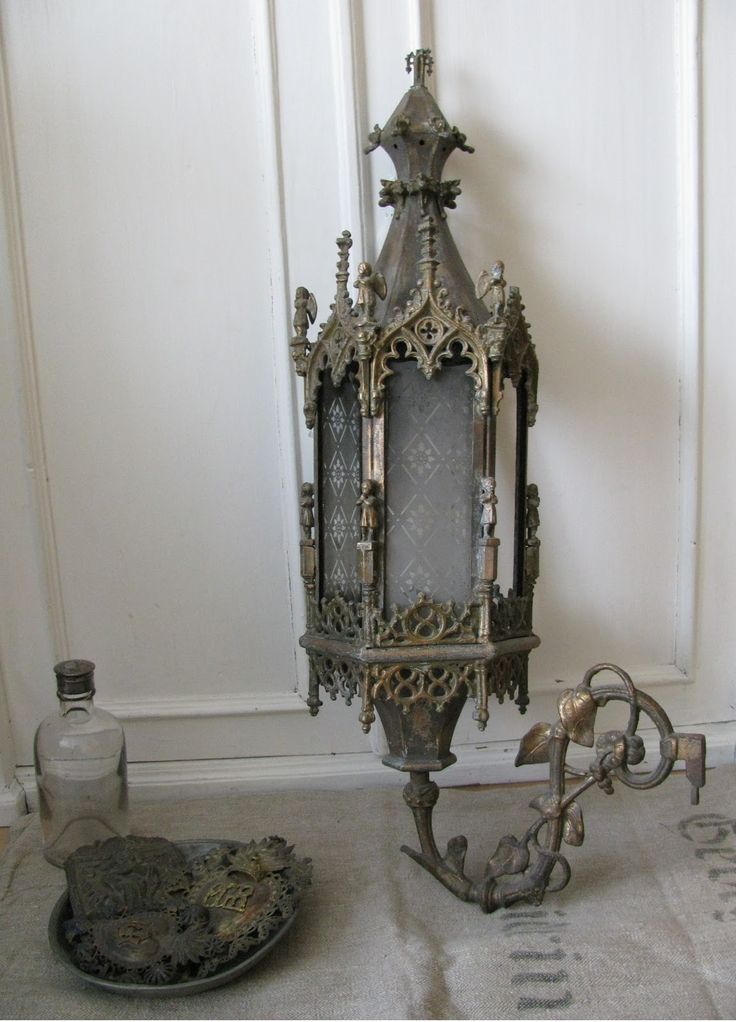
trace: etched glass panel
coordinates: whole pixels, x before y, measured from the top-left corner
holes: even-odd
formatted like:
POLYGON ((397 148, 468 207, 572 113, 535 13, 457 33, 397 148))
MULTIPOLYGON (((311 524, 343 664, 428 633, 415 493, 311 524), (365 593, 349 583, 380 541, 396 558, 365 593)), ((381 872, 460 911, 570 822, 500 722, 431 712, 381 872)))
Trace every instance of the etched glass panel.
POLYGON ((446 365, 429 381, 412 361, 391 363, 395 374, 388 380, 386 474, 386 604, 411 605, 422 591, 438 601, 465 601, 471 598, 473 492, 473 383, 466 374, 467 364, 446 365))
POLYGON ((325 371, 320 394, 320 432, 321 454, 319 461, 321 468, 319 503, 321 547, 320 554, 321 595, 330 598, 339 594, 348 599, 358 600, 360 596, 356 560, 356 544, 360 537, 360 511, 358 507, 360 487, 361 420, 355 377, 348 373, 338 389, 334 386, 329 371, 325 371))

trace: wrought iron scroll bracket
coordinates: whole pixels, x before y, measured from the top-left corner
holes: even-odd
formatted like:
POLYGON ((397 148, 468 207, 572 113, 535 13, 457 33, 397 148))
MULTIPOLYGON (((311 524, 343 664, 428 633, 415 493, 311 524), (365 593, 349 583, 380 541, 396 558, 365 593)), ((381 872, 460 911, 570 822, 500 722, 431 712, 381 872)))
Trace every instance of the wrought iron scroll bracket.
POLYGON ((420 843, 420 852, 403 845, 403 850, 462 900, 477 902, 486 913, 524 900, 538 906, 546 893, 564 889, 571 876, 571 867, 561 851, 562 845, 581 846, 585 834, 582 809, 577 799, 588 789, 595 786, 612 795, 614 779, 638 791, 656 787, 668 777, 677 761, 682 761, 691 784, 691 800, 697 805, 700 787, 705 783, 705 736, 675 733, 665 712, 655 700, 635 687, 629 675, 620 667, 605 663, 589 668, 578 688, 565 690, 558 699, 558 720, 555 724, 538 723, 522 738, 515 765, 549 762, 549 788, 529 804, 540 814, 521 840, 505 835, 488 861, 483 876, 475 880, 464 873, 467 840, 463 835, 451 839, 443 856, 437 847, 432 826, 432 813, 440 791, 427 772, 413 772, 404 792, 405 803, 412 809, 420 843), (603 732, 596 737, 594 727, 597 710, 610 702, 623 702, 629 705, 629 719, 625 730, 603 732), (636 733, 642 712, 657 729, 660 737, 659 757, 653 767, 642 772, 631 770, 645 759, 644 740, 636 733), (595 755, 586 772, 572 768, 566 762, 569 743, 595 748, 595 755), (622 683, 593 688, 591 683, 596 674, 612 670, 622 683), (577 782, 567 791, 566 781, 569 777, 577 782))

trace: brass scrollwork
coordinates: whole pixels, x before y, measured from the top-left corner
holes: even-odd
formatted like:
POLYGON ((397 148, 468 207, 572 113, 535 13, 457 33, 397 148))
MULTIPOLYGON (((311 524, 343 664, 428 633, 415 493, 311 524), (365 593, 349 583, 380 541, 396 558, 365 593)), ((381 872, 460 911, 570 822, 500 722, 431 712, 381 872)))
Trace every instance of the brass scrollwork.
POLYGON ((382 697, 399 705, 406 712, 412 706, 419 702, 425 702, 435 709, 439 709, 450 700, 454 698, 464 685, 474 690, 473 677, 476 665, 472 662, 467 664, 397 665, 376 669, 377 680, 373 683, 371 695, 374 702, 382 697))
POLYGON ((440 603, 433 601, 426 593, 420 593, 414 604, 406 608, 400 609, 394 606, 389 621, 379 624, 377 640, 379 645, 428 645, 441 642, 477 642, 477 608, 473 605, 465 605, 459 608, 452 602, 440 603))

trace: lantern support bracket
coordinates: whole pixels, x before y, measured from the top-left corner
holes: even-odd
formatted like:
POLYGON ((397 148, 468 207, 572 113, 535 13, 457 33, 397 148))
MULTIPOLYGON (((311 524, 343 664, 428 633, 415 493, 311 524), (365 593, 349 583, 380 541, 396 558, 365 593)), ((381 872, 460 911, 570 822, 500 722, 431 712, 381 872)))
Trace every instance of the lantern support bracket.
POLYGON ((558 700, 558 720, 556 724, 537 723, 521 740, 516 765, 549 762, 549 788, 529 804, 540 814, 520 841, 511 835, 503 837, 487 863, 483 876, 474 881, 463 872, 468 841, 462 834, 449 840, 444 856, 440 853, 433 833, 432 816, 440 791, 427 772, 413 771, 403 795, 414 816, 421 852, 402 845, 402 850, 462 900, 477 902, 486 913, 522 900, 539 905, 547 890, 558 891, 566 886, 571 876, 570 864, 560 850, 563 844, 581 846, 585 834, 582 809, 577 798, 594 785, 612 795, 614 778, 637 790, 653 788, 666 780, 678 759, 684 761, 687 776, 692 786, 692 803, 697 804, 700 787, 705 784, 705 737, 700 734, 680 734, 673 732, 668 716, 656 701, 636 688, 627 672, 613 664, 599 664, 589 670, 578 688, 565 690, 558 700), (606 731, 594 739, 593 723, 598 709, 613 701, 629 703, 629 721, 624 731, 606 731), (647 770, 635 772, 630 769, 645 760, 644 740, 636 733, 642 711, 660 733, 659 760, 647 770), (595 755, 586 772, 573 769, 565 761, 570 743, 591 747, 595 740, 595 755), (594 689, 590 684, 595 674, 611 670, 621 678, 621 684, 594 689), (567 792, 566 777, 574 777, 577 783, 567 792))

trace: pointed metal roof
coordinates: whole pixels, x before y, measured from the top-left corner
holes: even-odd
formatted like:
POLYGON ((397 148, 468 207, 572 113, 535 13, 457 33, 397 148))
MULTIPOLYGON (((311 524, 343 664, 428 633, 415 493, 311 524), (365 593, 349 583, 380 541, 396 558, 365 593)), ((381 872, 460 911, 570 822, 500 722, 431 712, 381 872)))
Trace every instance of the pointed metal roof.
POLYGON ((407 71, 414 71, 414 81, 382 129, 377 124, 369 138, 366 153, 380 146, 389 154, 396 171, 396 180, 383 180, 378 205, 394 207, 394 215, 375 269, 384 276, 389 285, 385 300, 378 304, 377 321, 385 322, 391 319, 396 308, 404 305, 417 284, 420 253, 420 222, 429 214, 437 222, 436 245, 440 279, 456 304, 462 306, 477 324, 488 319, 488 310, 476 296, 473 282, 458 252, 446 221, 446 209, 455 207, 455 200, 460 193, 459 180, 442 181, 444 164, 455 149, 472 152, 464 134, 448 122, 425 83, 432 68, 432 58, 429 50, 418 50, 407 57, 407 71))

